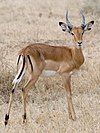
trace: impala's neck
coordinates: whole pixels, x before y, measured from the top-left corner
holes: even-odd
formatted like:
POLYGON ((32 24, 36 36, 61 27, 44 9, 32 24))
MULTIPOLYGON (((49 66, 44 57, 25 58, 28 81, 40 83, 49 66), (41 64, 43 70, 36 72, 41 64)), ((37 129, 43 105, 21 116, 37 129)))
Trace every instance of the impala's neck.
POLYGON ((84 60, 84 58, 81 47, 75 48, 77 47, 73 47, 72 50, 72 55, 75 65, 76 69, 77 69, 83 64, 84 60))

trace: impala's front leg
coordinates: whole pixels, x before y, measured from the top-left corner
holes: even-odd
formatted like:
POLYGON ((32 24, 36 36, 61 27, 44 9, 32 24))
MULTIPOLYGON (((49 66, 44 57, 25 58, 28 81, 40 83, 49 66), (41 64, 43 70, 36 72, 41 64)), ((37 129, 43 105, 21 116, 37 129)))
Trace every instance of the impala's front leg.
POLYGON ((73 105, 72 101, 72 97, 71 86, 71 76, 69 75, 62 75, 62 79, 64 83, 65 88, 67 92, 67 96, 68 106, 69 118, 73 120, 77 119, 76 118, 76 117, 73 105))

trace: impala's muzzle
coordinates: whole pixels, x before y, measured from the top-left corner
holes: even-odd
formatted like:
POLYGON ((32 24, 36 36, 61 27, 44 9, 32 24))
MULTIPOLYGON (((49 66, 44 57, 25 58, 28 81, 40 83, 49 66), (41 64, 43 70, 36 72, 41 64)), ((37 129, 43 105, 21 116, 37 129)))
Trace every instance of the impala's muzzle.
POLYGON ((78 42, 78 45, 79 47, 82 46, 82 41, 78 42))

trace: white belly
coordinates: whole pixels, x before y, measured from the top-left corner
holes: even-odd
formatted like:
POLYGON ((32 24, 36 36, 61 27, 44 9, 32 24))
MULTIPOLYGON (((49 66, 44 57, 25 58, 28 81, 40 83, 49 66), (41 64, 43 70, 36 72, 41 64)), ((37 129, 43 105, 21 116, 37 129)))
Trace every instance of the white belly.
POLYGON ((58 75, 57 74, 57 72, 56 71, 48 70, 43 70, 42 74, 40 75, 43 76, 49 76, 47 77, 52 76, 58 75))

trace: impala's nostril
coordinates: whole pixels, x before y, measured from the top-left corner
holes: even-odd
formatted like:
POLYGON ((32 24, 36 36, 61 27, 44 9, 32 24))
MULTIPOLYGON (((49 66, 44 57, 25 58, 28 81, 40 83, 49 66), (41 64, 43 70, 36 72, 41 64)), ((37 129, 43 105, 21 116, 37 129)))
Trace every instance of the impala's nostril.
POLYGON ((78 44, 82 44, 82 42, 78 42, 78 44))

